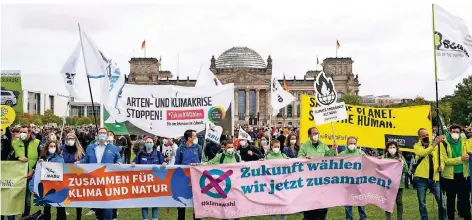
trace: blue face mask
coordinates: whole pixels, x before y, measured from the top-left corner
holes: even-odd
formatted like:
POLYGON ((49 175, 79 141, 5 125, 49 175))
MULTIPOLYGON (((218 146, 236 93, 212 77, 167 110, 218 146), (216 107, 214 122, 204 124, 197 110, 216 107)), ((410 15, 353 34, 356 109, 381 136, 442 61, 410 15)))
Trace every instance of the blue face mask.
POLYGON ((104 134, 99 134, 98 139, 101 143, 102 142, 106 140, 106 135, 104 134))
POLYGON ((153 148, 153 144, 151 143, 146 143, 145 145, 147 150, 148 150, 153 148))

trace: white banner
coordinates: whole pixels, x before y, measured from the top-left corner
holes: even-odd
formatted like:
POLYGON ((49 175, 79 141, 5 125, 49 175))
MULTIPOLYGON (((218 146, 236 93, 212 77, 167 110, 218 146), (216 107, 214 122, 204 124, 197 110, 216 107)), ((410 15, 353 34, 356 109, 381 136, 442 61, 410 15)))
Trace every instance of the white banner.
POLYGON ((442 9, 442 8, 434 4, 435 39, 438 77, 442 80, 454 79, 466 72, 472 63, 472 38, 468 29, 463 20, 459 17, 453 15, 442 9))
POLYGON ((41 165, 41 180, 56 181, 63 181, 63 165, 62 163, 58 163, 42 162, 41 165))
POLYGON ((246 140, 251 140, 251 136, 240 127, 239 130, 238 135, 238 139, 241 140, 248 139, 246 140))
POLYGON ((328 123, 335 122, 342 120, 347 119, 348 116, 346 111, 346 107, 344 102, 340 102, 342 103, 336 103, 329 106, 322 106, 315 108, 313 108, 313 112, 315 123, 316 125, 320 125, 328 123))
POLYGON ((183 136, 185 130, 192 129, 200 132, 205 129, 206 123, 208 121, 220 126, 230 134, 233 127, 233 116, 234 84, 228 84, 215 87, 210 90, 205 87, 186 87, 167 85, 143 85, 125 84, 122 90, 117 106, 118 111, 110 112, 112 117, 118 122, 127 122, 145 132, 156 135, 170 138, 183 136))
POLYGON ((206 128, 206 132, 205 137, 209 140, 219 144, 220 142, 220 138, 223 132, 223 128, 220 126, 215 125, 211 122, 208 121, 207 124, 206 128))

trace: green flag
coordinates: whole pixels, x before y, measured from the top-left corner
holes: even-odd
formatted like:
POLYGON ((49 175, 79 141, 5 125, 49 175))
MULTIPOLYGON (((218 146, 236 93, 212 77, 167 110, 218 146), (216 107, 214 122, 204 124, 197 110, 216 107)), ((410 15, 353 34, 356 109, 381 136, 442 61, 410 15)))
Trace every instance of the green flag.
POLYGON ((25 177, 27 173, 28 163, 17 161, 0 161, 1 171, 1 206, 0 215, 13 215, 22 214, 24 210, 27 179, 25 177))

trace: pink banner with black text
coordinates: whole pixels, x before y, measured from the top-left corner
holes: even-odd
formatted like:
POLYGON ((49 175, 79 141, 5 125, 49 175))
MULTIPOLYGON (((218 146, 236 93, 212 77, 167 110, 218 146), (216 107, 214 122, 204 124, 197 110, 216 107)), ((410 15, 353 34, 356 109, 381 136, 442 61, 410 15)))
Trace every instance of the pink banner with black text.
POLYGON ((291 214, 309 210, 339 206, 361 206, 373 203, 389 213, 393 210, 402 172, 402 163, 396 160, 382 159, 365 156, 352 156, 350 157, 322 157, 311 159, 295 159, 273 160, 216 165, 196 166, 191 166, 191 180, 195 213, 197 218, 207 217, 224 218, 231 218, 280 214, 291 214))

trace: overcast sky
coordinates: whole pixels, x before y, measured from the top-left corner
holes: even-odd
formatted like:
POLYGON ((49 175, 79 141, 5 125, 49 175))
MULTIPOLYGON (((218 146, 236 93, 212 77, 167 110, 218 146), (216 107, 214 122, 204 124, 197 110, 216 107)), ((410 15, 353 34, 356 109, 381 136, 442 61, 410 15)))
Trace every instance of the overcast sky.
MULTIPOLYGON (((354 73, 359 75, 361 95, 389 95, 402 98, 413 98, 419 95, 431 100, 435 97, 434 83, 431 10, 431 1, 392 1, 385 3, 378 1, 296 1, 214 1, 169 1, 160 3, 78 4, 3 4, 1 10, 1 69, 22 70, 24 89, 66 94, 65 87, 59 71, 79 41, 77 23, 81 24, 82 29, 91 37, 106 56, 116 61, 124 73, 129 74, 129 58, 143 56, 140 43, 146 38, 147 56, 163 58, 163 70, 171 70, 176 77, 178 71, 181 78, 195 79, 201 66, 203 71, 208 71, 211 55, 217 57, 226 50, 235 46, 245 46, 257 51, 265 61, 270 54, 273 60, 273 73, 282 78, 284 71, 287 77, 303 77, 307 70, 315 69, 317 56, 322 60, 327 57, 335 57, 335 42, 337 37, 341 45, 337 56, 352 57, 354 73)), ((451 13, 464 19, 472 34, 472 0, 444 1, 435 2, 451 13)), ((472 73, 471 67, 468 72, 456 80, 439 83, 440 96, 452 94, 457 83, 472 73)), ((79 72, 84 72, 82 61, 79 66, 79 72)), ((98 84, 94 83, 94 91, 98 92, 98 84)))

